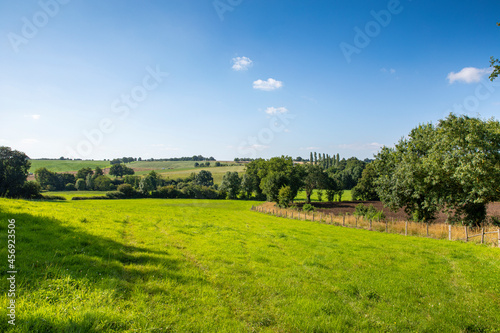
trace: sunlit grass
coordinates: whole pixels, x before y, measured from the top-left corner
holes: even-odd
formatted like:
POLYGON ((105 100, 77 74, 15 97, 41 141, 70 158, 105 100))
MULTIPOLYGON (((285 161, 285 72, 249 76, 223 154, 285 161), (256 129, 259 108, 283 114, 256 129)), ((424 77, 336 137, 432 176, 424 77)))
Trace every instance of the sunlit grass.
MULTIPOLYGON (((195 200, 131 200, 60 202, 31 202, 0 199, 1 239, 6 240, 6 220, 16 218, 17 283, 18 287, 16 332, 252 332, 424 331, 433 332, 499 331, 497 324, 500 320, 500 250, 483 246, 379 233, 274 217, 250 211, 255 202, 195 200)), ((8 299, 5 292, 0 299, 0 331, 8 330, 5 310, 8 299)), ((7 289, 4 268, 0 274, 2 291, 7 289)), ((0 258, 7 258, 6 246, 0 248, 0 258)))

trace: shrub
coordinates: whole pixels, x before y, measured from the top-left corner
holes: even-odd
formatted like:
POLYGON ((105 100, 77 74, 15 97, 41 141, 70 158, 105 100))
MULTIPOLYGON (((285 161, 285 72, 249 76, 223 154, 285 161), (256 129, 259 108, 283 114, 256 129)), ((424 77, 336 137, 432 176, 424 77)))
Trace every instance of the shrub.
POLYGON ((368 209, 365 205, 361 204, 358 204, 355 208, 355 210, 354 215, 361 216, 365 216, 368 209))
POLYGON ((302 210, 306 212, 315 211, 315 207, 310 204, 304 204, 302 208, 302 210))
POLYGON ((111 191, 113 192, 108 192, 106 193, 106 197, 110 199, 122 199, 126 198, 125 194, 119 191, 111 191))
POLYGON ((66 199, 65 197, 59 196, 47 195, 43 195, 41 199, 44 200, 51 201, 56 200, 60 200, 65 201, 66 199))
POLYGON ((123 194, 123 196, 128 198, 133 197, 136 192, 133 187, 132 185, 128 184, 121 184, 123 185, 119 185, 117 189, 119 192, 123 194))
POLYGON ((290 204, 293 199, 293 195, 290 186, 283 186, 280 190, 278 196, 278 205, 281 207, 285 208, 289 207, 290 204))
POLYGON ((75 188, 79 191, 82 191, 86 189, 86 183, 84 179, 81 178, 77 180, 75 184, 75 188))
POLYGON ((73 183, 69 183, 65 185, 65 190, 68 191, 75 191, 76 189, 75 185, 73 183))

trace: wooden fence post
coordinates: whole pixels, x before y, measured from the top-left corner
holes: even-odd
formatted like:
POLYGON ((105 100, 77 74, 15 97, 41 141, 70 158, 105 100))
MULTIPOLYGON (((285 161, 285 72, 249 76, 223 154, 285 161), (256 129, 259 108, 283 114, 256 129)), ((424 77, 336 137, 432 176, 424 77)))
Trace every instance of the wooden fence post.
POLYGON ((331 225, 332 223, 333 225, 333 214, 330 214, 331 225))
POLYGON ((358 221, 358 217, 356 214, 355 221, 355 226, 357 229, 358 221))
POLYGON ((426 234, 428 238, 429 236, 429 224, 427 221, 426 226, 426 234))
POLYGON ((452 227, 450 223, 449 228, 449 239, 451 242, 452 238, 452 227))
POLYGON ((388 233, 388 223, 386 219, 385 224, 385 232, 388 233))
POLYGON ((468 242, 468 230, 467 226, 463 227, 465 228, 465 242, 468 242))
POLYGON ((373 220, 369 219, 369 230, 372 230, 372 221, 373 220))
POLYGON ((484 242, 484 238, 485 232, 484 228, 481 228, 481 244, 485 243, 484 242))
POLYGON ((498 229, 498 246, 500 249, 500 229, 498 229))
POLYGON ((315 215, 314 217, 314 212, 313 212, 312 216, 312 220, 314 223, 314 219, 315 215))
POLYGON ((343 215, 342 226, 345 227, 345 214, 343 215))
POLYGON ((405 236, 409 235, 408 234, 408 221, 405 221, 405 236))

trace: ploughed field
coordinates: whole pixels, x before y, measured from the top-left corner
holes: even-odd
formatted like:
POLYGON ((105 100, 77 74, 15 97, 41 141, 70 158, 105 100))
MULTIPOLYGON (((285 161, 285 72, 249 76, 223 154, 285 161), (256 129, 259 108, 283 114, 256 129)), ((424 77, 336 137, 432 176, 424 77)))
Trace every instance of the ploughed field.
MULTIPOLYGON (((389 208, 384 207, 383 203, 379 201, 353 201, 331 202, 313 202, 313 204, 321 213, 339 215, 348 214, 352 215, 355 211, 355 207, 361 203, 366 206, 373 205, 378 210, 383 210, 386 218, 403 221, 407 220, 408 216, 404 211, 404 209, 400 209, 395 212, 391 211, 389 208)), ((494 202, 487 205, 487 216, 493 216, 500 217, 500 202, 494 202)), ((436 219, 432 223, 445 223, 447 219, 447 215, 443 212, 441 212, 436 215, 436 219)), ((298 205, 302 207, 302 204, 298 205)))
POLYGON ((380 233, 275 217, 249 210, 258 202, 195 200, 124 200, 41 202, 0 199, 0 245, 0 256, 4 261, 0 282, 0 331, 31 332, 328 332, 348 331, 498 332, 500 319, 500 249, 470 244, 380 233), (7 324, 7 220, 16 219, 16 327, 7 324))

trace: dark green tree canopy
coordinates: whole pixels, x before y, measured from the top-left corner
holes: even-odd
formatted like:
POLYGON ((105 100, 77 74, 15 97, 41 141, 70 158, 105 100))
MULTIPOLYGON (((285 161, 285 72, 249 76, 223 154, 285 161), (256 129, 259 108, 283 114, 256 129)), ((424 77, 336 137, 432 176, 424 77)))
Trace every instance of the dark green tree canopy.
POLYGON ((408 214, 416 220, 431 221, 440 208, 455 214, 456 219, 463 219, 466 224, 477 225, 485 219, 486 204, 500 199, 500 127, 500 123, 494 119, 486 120, 451 114, 445 119, 439 121, 437 127, 430 124, 421 125, 411 131, 407 138, 402 139, 394 148, 384 147, 378 155, 374 165, 378 177, 375 182, 378 194, 383 202, 392 209, 405 208, 408 214))
POLYGON ((27 155, 22 152, 3 146, 0 149, 0 196, 5 197, 17 197, 21 196, 24 183, 26 182, 31 164, 27 155))

